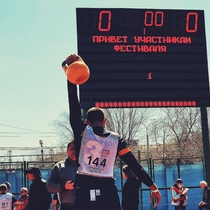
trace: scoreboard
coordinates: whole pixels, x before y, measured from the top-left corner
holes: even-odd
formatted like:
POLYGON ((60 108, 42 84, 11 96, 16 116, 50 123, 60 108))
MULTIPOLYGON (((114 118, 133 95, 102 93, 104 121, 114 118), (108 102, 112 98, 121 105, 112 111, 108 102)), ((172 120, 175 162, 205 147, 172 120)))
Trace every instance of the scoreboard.
POLYGON ((83 109, 95 106, 103 108, 112 108, 163 107, 209 107, 209 85, 204 14, 204 10, 177 10, 145 9, 89 8, 76 8, 77 20, 77 37, 78 53, 90 68, 90 78, 86 83, 80 86, 80 101, 83 109))

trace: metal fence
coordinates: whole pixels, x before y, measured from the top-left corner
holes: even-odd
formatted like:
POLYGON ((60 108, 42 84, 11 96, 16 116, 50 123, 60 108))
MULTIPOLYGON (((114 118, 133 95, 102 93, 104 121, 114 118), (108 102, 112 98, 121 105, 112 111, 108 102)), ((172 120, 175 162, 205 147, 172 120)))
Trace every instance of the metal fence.
MULTIPOLYGON (((181 177, 184 181, 184 185, 190 188, 189 192, 188 207, 189 210, 197 209, 197 205, 202 197, 202 193, 198 183, 202 180, 205 180, 205 169, 203 157, 202 155, 198 156, 177 158, 168 158, 162 155, 161 151, 154 151, 151 146, 149 155, 147 150, 142 149, 141 152, 139 150, 133 149, 133 153, 139 162, 153 179, 160 189, 163 199, 160 205, 157 209, 160 210, 171 210, 175 208, 170 204, 171 200, 170 188, 178 177, 181 177)), ((38 167, 41 169, 42 177, 47 180, 51 169, 56 162, 66 157, 66 147, 48 148, 44 148, 42 152, 39 146, 36 148, 0 148, 0 184, 8 180, 11 184, 11 192, 18 196, 20 188, 24 186, 29 188, 30 182, 27 178, 24 172, 28 167, 38 167)), ((140 201, 139 210, 148 210, 153 209, 149 202, 150 191, 143 183, 140 192, 140 201)), ((121 192, 124 182, 121 171, 123 163, 120 159, 116 159, 114 171, 114 178, 115 176, 120 199, 121 199, 121 192)), ((167 152, 170 152, 174 154, 173 150, 167 152)))

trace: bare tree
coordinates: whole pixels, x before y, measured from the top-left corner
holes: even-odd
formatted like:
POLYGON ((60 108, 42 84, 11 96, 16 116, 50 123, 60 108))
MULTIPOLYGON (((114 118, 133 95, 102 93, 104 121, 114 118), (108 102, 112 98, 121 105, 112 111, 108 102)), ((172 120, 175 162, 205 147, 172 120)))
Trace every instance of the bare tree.
MULTIPOLYGON (((114 109, 104 109, 107 120, 107 129, 119 133, 126 141, 132 150, 141 150, 141 154, 145 154, 142 158, 149 158, 147 157, 162 159, 172 158, 195 157, 195 156, 203 153, 200 113, 199 108, 164 108, 160 109, 140 108, 116 108, 114 109)), ((73 133, 69 121, 68 113, 64 112, 60 114, 60 118, 53 121, 52 125, 53 125, 61 140, 61 145, 64 145, 68 140, 73 139, 73 133)))
MULTIPOLYGON (((134 139, 138 139, 138 134, 140 125, 147 120, 149 116, 153 113, 153 111, 146 109, 124 108, 126 109, 123 108, 119 109, 104 109, 106 117, 107 117, 107 126, 106 124, 107 129, 117 132, 130 144, 137 144, 136 140, 134 139)), ((61 144, 71 139, 73 139, 73 133, 71 127, 69 123, 69 117, 67 112, 62 112, 59 117, 59 119, 57 119, 52 122, 52 126, 54 127, 57 134, 61 140, 61 144)))
POLYGON ((73 136, 73 132, 69 122, 69 114, 67 112, 63 112, 59 115, 59 119, 57 119, 53 121, 51 122, 53 123, 51 123, 60 140, 61 146, 66 144, 67 141, 68 143, 68 141, 73 139, 74 138, 73 136))
POLYGON ((108 119, 107 124, 107 128, 110 130, 117 132, 126 140, 129 145, 136 144, 136 139, 139 139, 139 129, 140 125, 147 121, 150 115, 150 118, 154 112, 154 111, 150 109, 141 108, 117 108, 115 109, 106 109, 105 112, 108 119))
POLYGON ((178 149, 174 148, 175 153, 181 158, 181 157, 185 156, 188 150, 189 152, 189 148, 190 146, 197 147, 195 146, 200 146, 200 142, 201 138, 197 139, 198 135, 201 131, 200 116, 200 112, 198 108, 165 108, 161 111, 166 114, 164 115, 166 116, 161 119, 161 123, 164 127, 169 129, 168 132, 170 132, 170 143, 171 143, 178 149), (192 146, 192 142, 193 140, 193 144, 192 146))

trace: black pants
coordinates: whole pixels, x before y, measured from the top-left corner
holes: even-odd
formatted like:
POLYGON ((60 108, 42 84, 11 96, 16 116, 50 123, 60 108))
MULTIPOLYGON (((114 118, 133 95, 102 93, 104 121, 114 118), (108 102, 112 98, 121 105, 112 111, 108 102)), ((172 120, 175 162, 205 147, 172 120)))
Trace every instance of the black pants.
POLYGON ((175 210, 185 210, 186 208, 186 206, 175 206, 175 210))
POLYGON ((206 204, 208 205, 205 205, 199 206, 199 210, 208 209, 210 209, 210 205, 206 204))
POLYGON ((73 206, 67 205, 61 203, 61 205, 60 210, 73 210, 73 206))
POLYGON ((76 189, 74 206, 74 210, 121 210, 120 202, 116 186, 112 186, 104 189, 89 189, 80 188, 76 189), (95 193, 95 196, 93 196, 91 201, 91 195, 90 190, 92 190, 93 194, 95 193))

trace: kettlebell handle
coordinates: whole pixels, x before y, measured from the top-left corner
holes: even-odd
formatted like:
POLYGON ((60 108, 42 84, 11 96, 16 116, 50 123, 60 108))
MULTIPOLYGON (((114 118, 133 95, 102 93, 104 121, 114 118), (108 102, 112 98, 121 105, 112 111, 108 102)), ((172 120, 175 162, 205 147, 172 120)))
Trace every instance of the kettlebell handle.
POLYGON ((65 59, 62 63, 62 67, 65 66, 66 66, 67 62, 65 59))
MULTIPOLYGON (((65 59, 62 63, 62 67, 67 65, 67 61, 65 59)), ((77 60, 81 59, 81 57, 77 55, 77 60)), ((73 63, 73 62, 72 61, 72 63, 73 63)))

